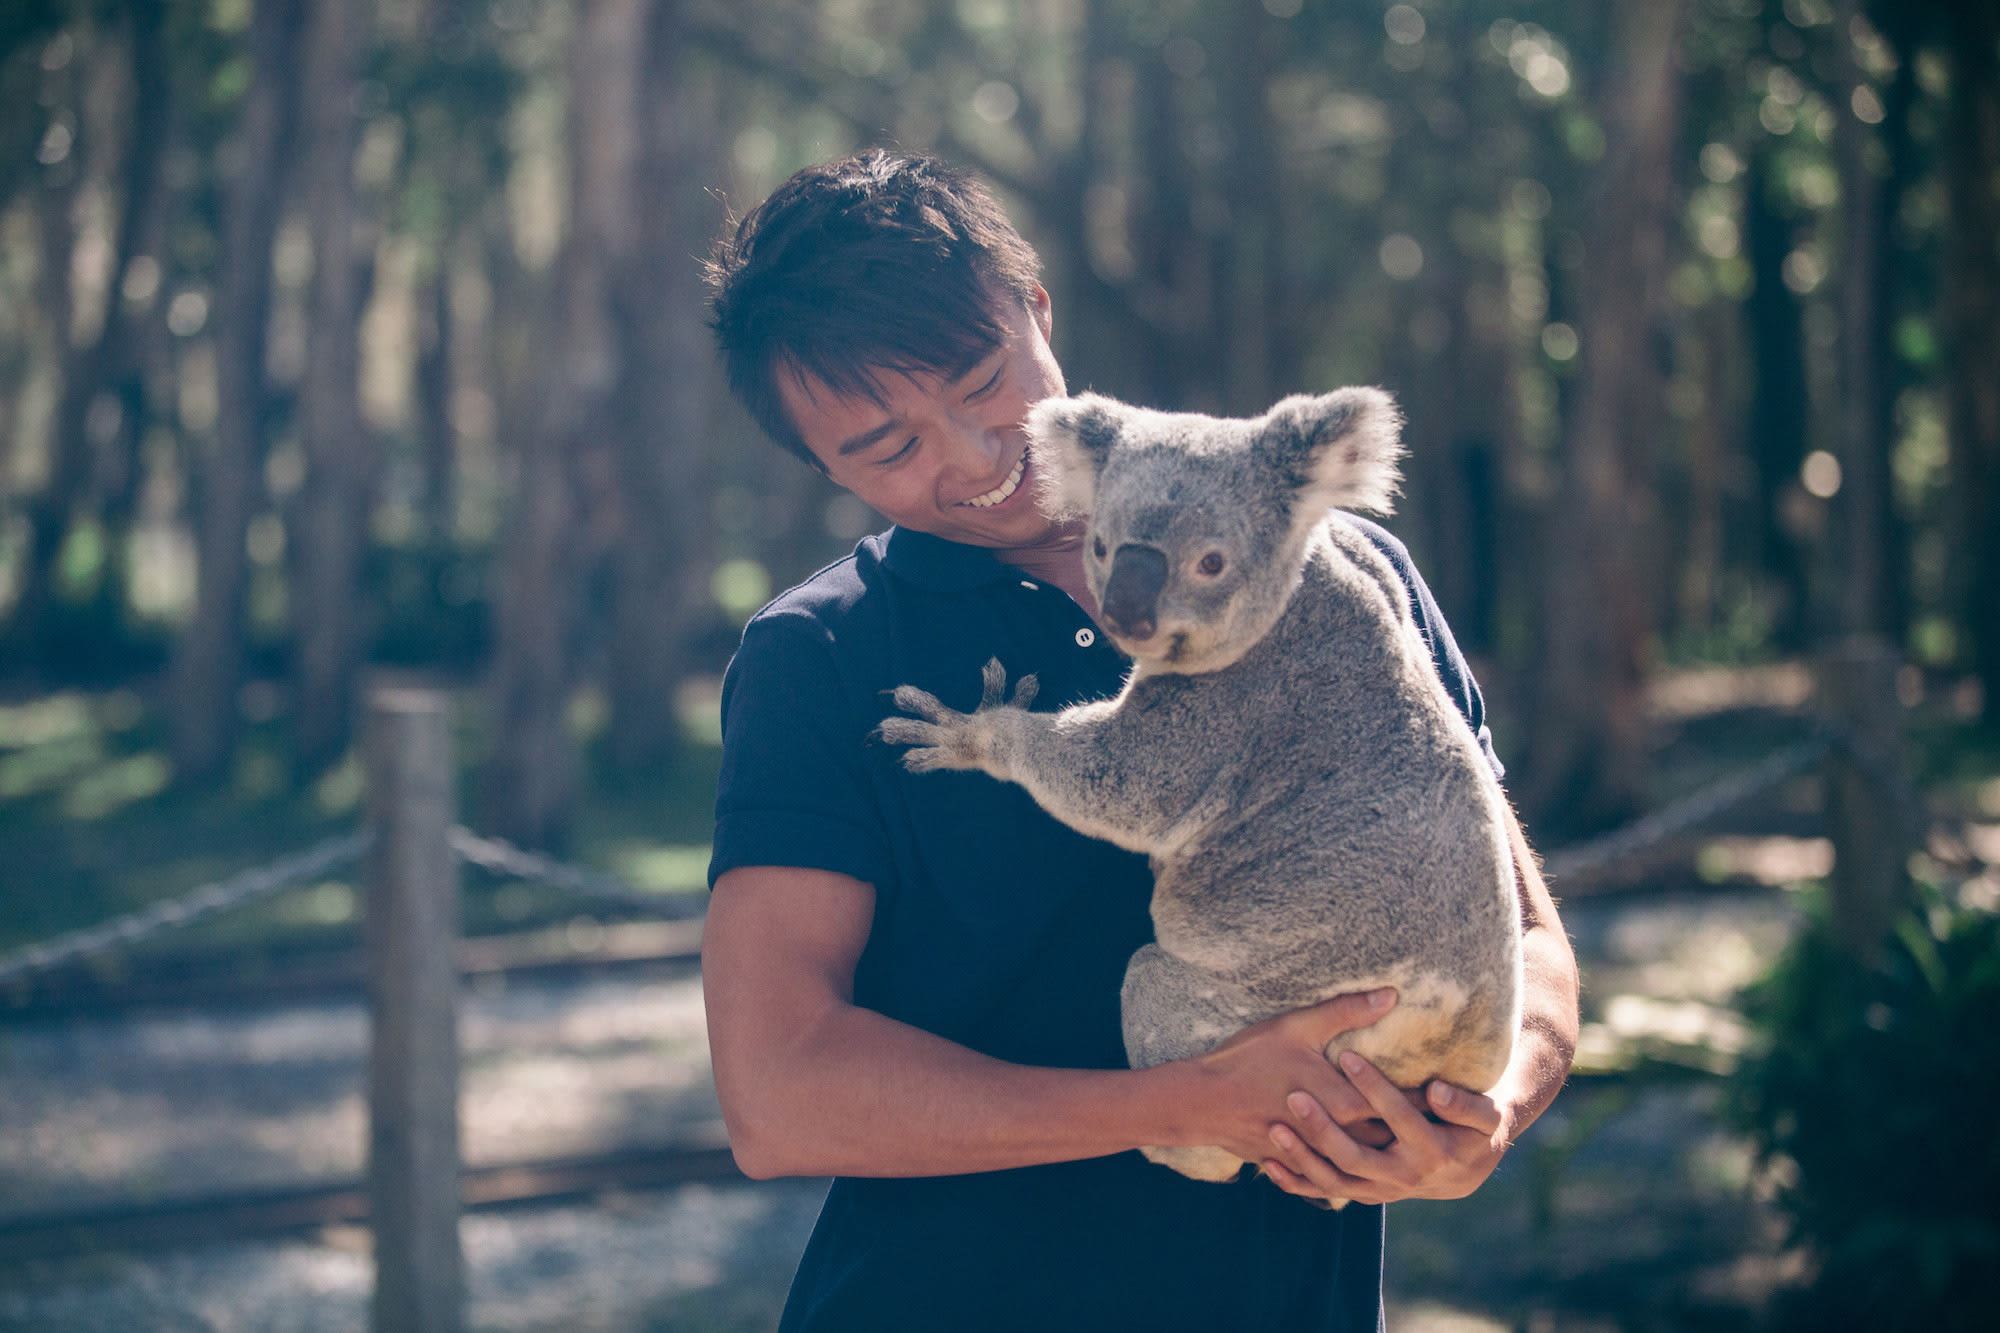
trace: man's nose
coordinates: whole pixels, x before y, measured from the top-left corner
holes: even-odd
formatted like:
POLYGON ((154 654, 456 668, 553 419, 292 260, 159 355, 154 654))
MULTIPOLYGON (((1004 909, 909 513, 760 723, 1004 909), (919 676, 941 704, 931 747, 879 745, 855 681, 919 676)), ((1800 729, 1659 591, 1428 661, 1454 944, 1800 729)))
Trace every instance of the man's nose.
POLYGON ((1123 544, 1114 554, 1111 572, 1106 584, 1101 609, 1108 625, 1122 636, 1137 640, 1149 639, 1156 629, 1156 602, 1166 580, 1167 562, 1164 552, 1150 546, 1123 544))

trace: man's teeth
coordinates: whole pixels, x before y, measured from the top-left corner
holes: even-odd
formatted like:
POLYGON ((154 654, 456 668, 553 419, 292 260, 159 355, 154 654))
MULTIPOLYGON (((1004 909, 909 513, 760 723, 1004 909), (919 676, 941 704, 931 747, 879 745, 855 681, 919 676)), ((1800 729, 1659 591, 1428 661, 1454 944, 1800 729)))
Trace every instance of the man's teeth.
POLYGON ((1006 480, 992 491, 959 503, 970 506, 982 508, 995 506, 1009 499, 1022 480, 1025 471, 1026 457, 1025 452, 1006 480))

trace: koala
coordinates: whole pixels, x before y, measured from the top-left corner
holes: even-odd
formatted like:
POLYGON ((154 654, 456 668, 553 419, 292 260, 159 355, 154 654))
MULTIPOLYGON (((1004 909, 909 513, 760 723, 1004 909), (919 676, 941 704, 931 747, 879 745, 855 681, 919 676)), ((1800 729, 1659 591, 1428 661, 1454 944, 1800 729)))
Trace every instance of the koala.
MULTIPOLYGON (((1092 394, 1041 402, 1027 421, 1038 505, 1054 516, 1088 515, 1084 563, 1101 624, 1135 664, 1119 696, 1050 713, 1028 711, 1035 680, 1024 676, 1009 704, 1001 662, 987 664, 982 704, 967 715, 906 684, 880 731, 911 771, 974 770, 1023 786, 1055 819, 1151 858, 1155 940, 1132 956, 1121 989, 1126 1054, 1135 1069, 1202 1054, 1245 1027, 1341 993, 1394 985, 1400 1001, 1381 1021, 1333 1039, 1327 1057, 1352 1048, 1405 1088, 1436 1077, 1481 1092, 1497 1082, 1510 1057, 1521 1001, 1521 930, 1504 796, 1469 727, 1444 691, 1395 569, 1333 506, 1389 511, 1398 481, 1399 413, 1382 390, 1351 387, 1321 396, 1292 395, 1253 420, 1151 411, 1092 394)), ((1220 1148, 1144 1148, 1147 1157, 1201 1181, 1233 1180, 1244 1161, 1220 1148)))

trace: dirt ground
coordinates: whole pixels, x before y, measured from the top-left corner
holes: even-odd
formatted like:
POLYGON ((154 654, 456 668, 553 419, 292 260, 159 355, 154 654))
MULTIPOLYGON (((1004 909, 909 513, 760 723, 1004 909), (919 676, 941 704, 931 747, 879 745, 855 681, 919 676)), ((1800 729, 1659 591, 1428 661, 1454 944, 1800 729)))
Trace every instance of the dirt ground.
MULTIPOLYGON (((1785 1267, 1775 1221, 1753 1196, 1746 1147, 1719 1126, 1713 1078, 1580 1077, 1471 1200, 1392 1207, 1388 1259, 1392 1328, 1422 1330, 1747 1328, 1785 1267)), ((364 1017, 357 1003, 326 1002, 244 1013, 160 1014, 11 1025, 0 1041, 0 1219, 130 1197, 163 1198, 356 1175, 362 1166, 364 1017)), ((468 1216, 464 1224, 470 1328, 499 1330, 751 1330, 771 1327, 824 1189, 820 1181, 699 1185, 601 1196, 593 1203, 468 1216)), ((472 1164, 580 1154, 615 1146, 667 1144, 715 1126, 697 975, 684 966, 641 978, 483 987, 465 1005, 464 1144, 472 1164)), ((236 1242, 136 1255, 90 1254, 0 1268, 0 1330, 344 1330, 364 1327, 370 1275, 366 1230, 344 1226, 301 1238, 236 1242)), ((1589 1046, 1729 1043, 1728 997, 1782 941, 1796 913, 1781 890, 1581 899, 1563 910, 1585 966, 1589 1046)))

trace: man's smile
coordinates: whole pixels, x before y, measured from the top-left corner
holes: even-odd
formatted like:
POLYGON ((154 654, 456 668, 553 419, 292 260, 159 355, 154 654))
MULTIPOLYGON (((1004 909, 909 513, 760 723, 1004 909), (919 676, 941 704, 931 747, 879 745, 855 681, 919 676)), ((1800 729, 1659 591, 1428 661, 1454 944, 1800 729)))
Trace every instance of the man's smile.
POLYGON ((983 509, 996 507, 1008 501, 1019 489, 1027 468, 1027 455, 1025 449, 1009 474, 1000 485, 985 493, 957 503, 957 507, 969 507, 983 509))

